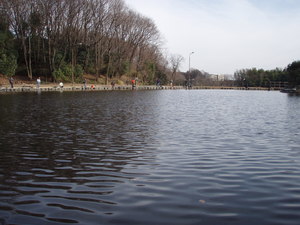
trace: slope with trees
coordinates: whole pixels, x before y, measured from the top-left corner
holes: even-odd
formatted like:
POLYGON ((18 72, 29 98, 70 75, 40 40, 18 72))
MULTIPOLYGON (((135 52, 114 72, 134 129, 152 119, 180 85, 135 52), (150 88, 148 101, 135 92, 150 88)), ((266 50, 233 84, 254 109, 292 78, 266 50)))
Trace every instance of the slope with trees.
MULTIPOLYGON (((114 78, 126 74, 133 77, 139 76, 144 82, 152 81, 157 76, 166 76, 166 62, 160 50, 161 43, 159 31, 152 20, 128 8, 123 0, 8 0, 0 0, 0 16, 6 19, 0 22, 0 60, 2 67, 10 67, 12 72, 15 68, 17 74, 26 74, 30 80, 35 76, 46 76, 52 80, 79 81, 84 73, 93 74, 97 80, 101 75, 105 75, 107 84, 109 78, 114 78), (6 65, 5 61, 17 61, 17 67, 6 65)), ((4 68, 0 72, 8 74, 4 68)))

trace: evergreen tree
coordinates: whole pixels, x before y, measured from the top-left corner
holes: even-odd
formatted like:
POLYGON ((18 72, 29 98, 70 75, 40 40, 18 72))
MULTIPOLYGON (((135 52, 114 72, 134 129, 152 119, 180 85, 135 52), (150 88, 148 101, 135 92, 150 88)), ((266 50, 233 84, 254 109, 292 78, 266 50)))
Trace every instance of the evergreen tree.
POLYGON ((286 69, 288 77, 288 82, 293 86, 295 86, 300 85, 300 61, 294 61, 294 62, 288 65, 286 69))
MULTIPOLYGON (((0 73, 10 77, 14 75, 17 67, 17 61, 16 52, 14 48, 14 41, 12 33, 9 31, 8 27, 8 22, 4 19, 0 21, 0 73)), ((2 13, 0 13, 1 18, 5 18, 2 13)))

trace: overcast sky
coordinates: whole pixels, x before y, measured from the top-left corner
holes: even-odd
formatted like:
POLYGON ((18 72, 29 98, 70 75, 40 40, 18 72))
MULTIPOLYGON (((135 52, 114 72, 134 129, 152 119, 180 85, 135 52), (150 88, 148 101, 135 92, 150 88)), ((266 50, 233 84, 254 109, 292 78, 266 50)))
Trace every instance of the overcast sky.
POLYGON ((181 67, 181 71, 187 71, 189 62, 189 53, 196 52, 191 57, 191 68, 194 68, 215 74, 233 74, 237 69, 254 68, 252 67, 267 69, 284 68, 290 63, 296 60, 300 60, 300 0, 124 0, 130 8, 152 19, 157 26, 164 41, 163 47, 168 54, 181 54, 185 59, 181 67))

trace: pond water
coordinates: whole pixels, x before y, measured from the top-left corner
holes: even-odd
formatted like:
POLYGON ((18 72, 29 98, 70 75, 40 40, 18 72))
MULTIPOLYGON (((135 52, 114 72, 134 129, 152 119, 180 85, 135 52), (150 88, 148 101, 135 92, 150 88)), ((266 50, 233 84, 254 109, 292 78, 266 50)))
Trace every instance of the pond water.
POLYGON ((174 225, 241 224, 300 225, 300 97, 275 92, 251 91, 197 90, 162 90, 156 91, 67 92, 61 93, 31 93, 0 95, 0 224, 30 225, 87 224, 174 225))

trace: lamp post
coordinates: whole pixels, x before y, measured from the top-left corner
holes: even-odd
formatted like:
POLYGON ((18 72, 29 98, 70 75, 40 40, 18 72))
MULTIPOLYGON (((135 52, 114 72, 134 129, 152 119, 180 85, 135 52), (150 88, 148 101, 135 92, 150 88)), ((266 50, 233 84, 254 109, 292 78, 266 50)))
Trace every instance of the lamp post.
POLYGON ((191 73, 190 69, 191 55, 195 53, 193 52, 192 51, 189 55, 189 71, 188 69, 189 76, 188 87, 192 86, 191 85, 191 84, 190 81, 191 83, 191 78, 190 71, 191 73))

